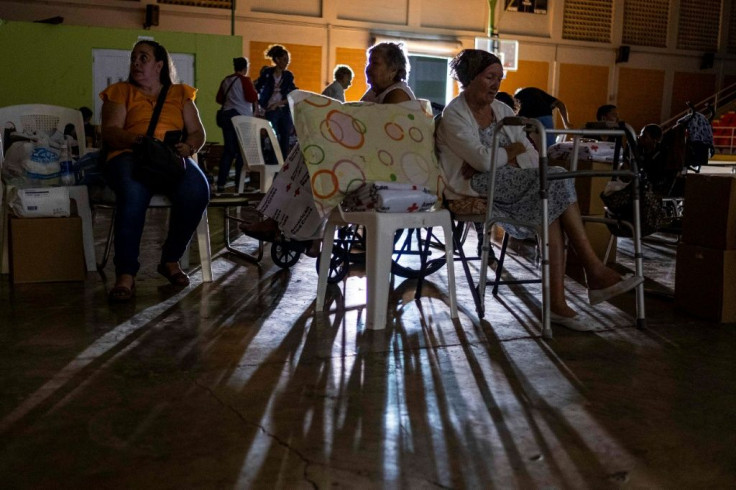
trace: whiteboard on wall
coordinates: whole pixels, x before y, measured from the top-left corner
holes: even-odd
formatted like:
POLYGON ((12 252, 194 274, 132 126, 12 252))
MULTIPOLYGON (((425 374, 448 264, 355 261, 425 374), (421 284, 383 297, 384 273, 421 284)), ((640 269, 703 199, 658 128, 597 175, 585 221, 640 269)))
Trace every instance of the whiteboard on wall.
MULTIPOLYGON (((130 50, 101 49, 94 49, 92 54, 93 58, 93 75, 94 113, 92 122, 99 125, 102 102, 98 94, 110 85, 127 79, 129 73, 130 59, 130 50)), ((171 53, 172 60, 176 69, 179 82, 194 86, 194 54, 171 53)))

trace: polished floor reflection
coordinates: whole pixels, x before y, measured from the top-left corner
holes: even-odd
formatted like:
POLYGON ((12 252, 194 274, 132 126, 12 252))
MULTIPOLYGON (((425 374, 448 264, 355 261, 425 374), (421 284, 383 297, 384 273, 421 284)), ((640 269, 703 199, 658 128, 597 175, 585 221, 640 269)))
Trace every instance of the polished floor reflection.
MULTIPOLYGON (((505 288, 496 300, 488 294, 486 321, 478 319, 460 267, 456 267, 461 319, 450 320, 445 270, 431 275, 420 300, 414 300, 415 281, 394 280, 390 303, 394 323, 382 332, 364 329, 365 281, 358 270, 329 291, 330 312, 314 312, 316 277, 314 260, 304 257, 289 271, 274 266, 268 256, 256 266, 220 251, 214 261, 215 282, 203 284, 195 267, 190 288, 176 292, 154 271, 164 211, 151 211, 135 303, 109 306, 105 294, 113 279, 90 273, 85 282, 11 286, 6 275, 0 283, 0 479, 3 488, 613 488, 726 488, 736 482, 736 429, 732 414, 736 406, 736 326, 712 324, 677 313, 669 296, 674 286, 674 245, 660 240, 646 243, 648 329, 634 328, 634 297, 630 293, 594 310, 587 305, 585 288, 568 280, 573 306, 591 317, 598 331, 582 334, 554 326, 554 340, 540 338, 538 320, 539 286, 505 288)), ((520 276, 536 269, 524 256, 510 259, 510 274, 520 276)), ((630 246, 621 239, 618 268, 631 268, 630 246)), ((220 250, 223 236, 216 209, 212 215, 214 245, 220 250)), ((98 254, 104 237, 105 216, 98 216, 98 254)))

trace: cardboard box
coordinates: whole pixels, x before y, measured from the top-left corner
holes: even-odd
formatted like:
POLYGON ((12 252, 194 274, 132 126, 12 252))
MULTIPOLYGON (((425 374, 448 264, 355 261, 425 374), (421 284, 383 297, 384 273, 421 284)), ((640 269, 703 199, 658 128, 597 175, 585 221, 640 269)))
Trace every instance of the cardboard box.
MULTIPOLYGON (((603 215, 605 212, 605 207, 599 195, 604 191, 607 184, 611 179, 610 177, 580 177, 576 179, 575 186, 578 199, 578 204, 583 215, 603 215)), ((578 164, 578 170, 612 171, 612 167, 610 163, 604 163, 585 161, 580 161, 578 164)))
MULTIPOLYGON (((612 235, 605 223, 600 223, 586 222, 584 225, 588 238, 597 256, 602 260, 605 256, 609 241, 612 235)), ((580 283, 585 285, 585 276, 583 267, 581 262, 571 245, 567 250, 566 268, 566 275, 580 283)), ((611 245, 611 250, 608 257, 607 264, 613 264, 616 260, 617 242, 615 238, 611 245)))
MULTIPOLYGON (((581 214, 586 215, 603 215, 605 212, 605 207, 600 197, 611 177, 579 177, 575 179, 575 187, 581 214)), ((577 170, 612 171, 612 163, 595 162, 588 160, 579 160, 577 170)), ((565 168, 569 168, 569 161, 554 160, 550 162, 550 166, 560 166, 565 168)))
POLYGON ((723 250, 682 243, 678 246, 677 253, 675 284, 675 302, 678 309, 696 316, 723 323, 731 323, 736 322, 736 250, 723 250))
POLYGON ((728 174, 688 174, 685 183, 685 194, 682 241, 688 244, 722 250, 736 250, 736 176, 728 174))
POLYGON ((10 272, 13 284, 26 283, 68 281, 83 281, 86 276, 82 232, 82 222, 79 216, 62 218, 23 218, 11 217, 9 231, 10 272))

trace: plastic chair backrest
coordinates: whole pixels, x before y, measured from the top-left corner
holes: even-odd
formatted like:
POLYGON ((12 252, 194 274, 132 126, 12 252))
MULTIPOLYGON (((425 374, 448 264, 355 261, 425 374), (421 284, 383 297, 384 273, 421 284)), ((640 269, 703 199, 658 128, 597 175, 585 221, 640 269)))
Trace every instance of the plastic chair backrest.
POLYGON ((51 132, 56 129, 63 133, 67 124, 74 124, 80 156, 86 154, 86 140, 84 130, 84 124, 81 112, 76 109, 58 106, 41 104, 24 104, 0 108, 0 128, 4 128, 7 122, 11 122, 19 133, 25 129, 33 131, 41 130, 51 132))
POLYGON ((240 150, 244 163, 245 171, 241 172, 240 180, 237 184, 237 193, 244 193, 246 176, 249 173, 257 173, 259 177, 259 190, 264 193, 268 191, 276 174, 280 170, 284 163, 276 135, 269 121, 249 116, 235 116, 231 119, 238 138, 240 150), (273 154, 276 158, 276 165, 271 162, 266 162, 263 150, 263 144, 262 131, 268 137, 273 154))
POLYGON ((252 167, 266 165, 263 152, 261 130, 265 130, 268 136, 277 159, 279 168, 283 165, 284 160, 280 150, 277 137, 269 121, 265 119, 248 116, 234 116, 232 120, 240 145, 244 161, 244 165, 246 169, 252 170, 252 167))

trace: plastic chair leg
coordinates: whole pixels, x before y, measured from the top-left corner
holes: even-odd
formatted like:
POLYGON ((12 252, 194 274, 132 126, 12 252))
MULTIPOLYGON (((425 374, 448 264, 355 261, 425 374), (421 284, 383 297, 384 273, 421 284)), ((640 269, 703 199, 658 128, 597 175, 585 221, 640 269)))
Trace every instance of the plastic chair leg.
POLYGON ((452 223, 448 214, 448 218, 442 226, 444 236, 446 260, 446 271, 448 279, 448 290, 450 297, 451 318, 458 318, 458 314, 456 296, 456 289, 454 267, 453 240, 452 223))
POLYGON ((386 328, 388 300, 388 283, 391 273, 391 260, 393 249, 393 238, 396 230, 386 230, 382 234, 377 227, 366 227, 367 240, 366 277, 367 281, 366 296, 366 329, 378 330, 386 328))
POLYGON ((326 290, 329 273, 330 262, 333 246, 334 239, 335 223, 329 220, 325 228, 319 265, 318 280, 318 285, 315 309, 319 312, 323 311, 325 302, 326 290))
POLYGON ((212 270, 210 237, 207 211, 206 208, 196 230, 199 251, 203 282, 212 282, 213 278, 212 270))

